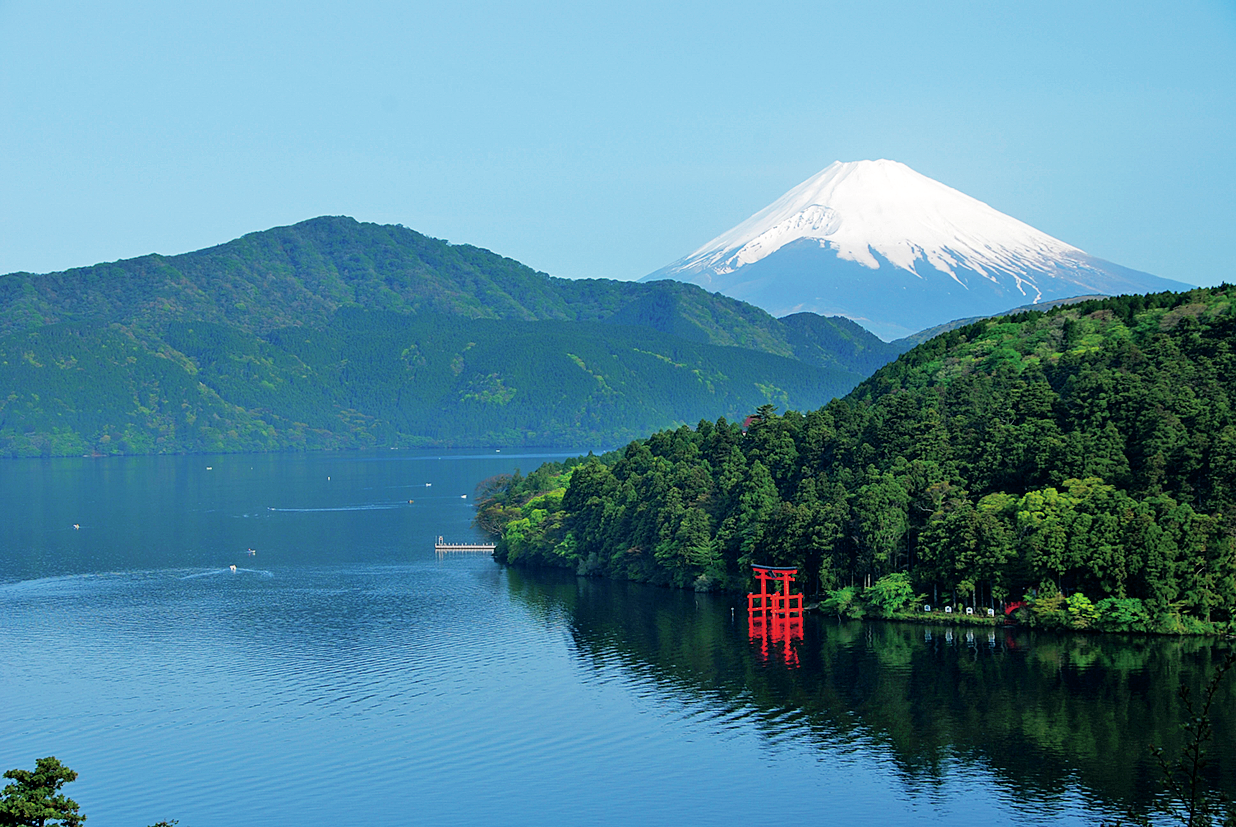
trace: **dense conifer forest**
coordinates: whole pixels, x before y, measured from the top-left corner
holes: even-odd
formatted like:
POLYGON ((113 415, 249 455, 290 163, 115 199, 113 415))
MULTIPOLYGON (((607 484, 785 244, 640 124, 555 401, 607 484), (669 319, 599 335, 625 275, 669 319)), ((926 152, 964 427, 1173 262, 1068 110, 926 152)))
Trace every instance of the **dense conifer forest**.
POLYGON ((802 313, 781 321, 750 305, 680 283, 557 279, 483 249, 432 239, 402 227, 365 224, 343 217, 325 217, 250 235, 210 249, 169 257, 155 255, 45 275, 18 273, 0 276, 0 457, 436 446, 611 446, 702 415, 735 417, 764 403, 805 408, 841 395, 905 348, 881 341, 849 320, 802 313))
POLYGON ((568 567, 575 571, 697 589, 746 589, 750 563, 799 566, 807 591, 840 616, 921 612, 924 605, 999 609, 1026 597, 1022 617, 1045 626, 1140 631, 1206 631, 1232 626, 1236 602, 1236 288, 1225 286, 1176 294, 1125 296, 977 322, 935 337, 887 365, 845 397, 805 414, 762 406, 744 422, 718 420, 656 433, 603 457, 585 457, 484 484, 478 525, 500 536, 498 558, 509 563, 568 567))

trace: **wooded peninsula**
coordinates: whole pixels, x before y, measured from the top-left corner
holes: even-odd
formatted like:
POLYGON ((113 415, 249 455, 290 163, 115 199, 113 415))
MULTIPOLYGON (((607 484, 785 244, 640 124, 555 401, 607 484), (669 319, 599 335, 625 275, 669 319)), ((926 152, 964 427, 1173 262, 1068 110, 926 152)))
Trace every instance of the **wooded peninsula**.
POLYGON ((479 489, 478 526, 498 537, 497 559, 513 565, 566 567, 579 572, 700 590, 747 590, 751 563, 799 567, 801 585, 826 610, 844 617, 922 615, 924 606, 994 609, 1025 599, 1019 616, 1042 627, 1195 634, 1233 630, 1236 605, 1236 354, 1236 287, 1224 285, 1181 293, 1123 296, 976 322, 925 342, 879 370, 845 397, 805 414, 762 406, 742 424, 721 419, 654 433, 615 452, 544 465, 530 474, 490 479, 479 489))

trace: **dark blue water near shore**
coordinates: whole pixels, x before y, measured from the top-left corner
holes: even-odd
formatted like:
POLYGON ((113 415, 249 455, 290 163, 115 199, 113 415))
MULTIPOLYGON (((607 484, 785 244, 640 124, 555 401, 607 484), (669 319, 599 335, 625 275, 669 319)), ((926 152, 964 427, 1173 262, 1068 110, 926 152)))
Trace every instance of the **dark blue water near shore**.
MULTIPOLYGON (((751 643, 735 599, 498 568, 486 555, 435 555, 433 538, 470 539, 472 489, 490 474, 539 465, 542 457, 394 452, 389 455, 239 456, 0 462, 0 763, 7 770, 53 754, 81 774, 67 789, 96 827, 179 819, 183 827, 248 824, 719 824, 768 817, 803 823, 1088 823, 1143 799, 1154 774, 1147 745, 1176 737, 1175 686, 1200 680, 1215 657, 1213 642, 1038 636, 809 619, 793 670, 751 643)), ((1229 691, 1222 698, 1215 782, 1231 777, 1234 699, 1229 691)))

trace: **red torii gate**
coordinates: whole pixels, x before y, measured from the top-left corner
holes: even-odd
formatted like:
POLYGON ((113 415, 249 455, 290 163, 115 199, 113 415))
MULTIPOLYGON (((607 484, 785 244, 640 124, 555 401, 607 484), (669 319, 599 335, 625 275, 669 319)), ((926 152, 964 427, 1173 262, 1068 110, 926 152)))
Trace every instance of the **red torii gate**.
POLYGON ((781 567, 752 565, 753 573, 760 583, 760 592, 748 594, 749 638, 761 640, 761 656, 767 661, 770 641, 783 643, 783 655, 787 665, 798 666, 798 655, 791 645, 791 640, 803 638, 803 595, 790 593, 791 583, 797 573, 797 567, 781 567))

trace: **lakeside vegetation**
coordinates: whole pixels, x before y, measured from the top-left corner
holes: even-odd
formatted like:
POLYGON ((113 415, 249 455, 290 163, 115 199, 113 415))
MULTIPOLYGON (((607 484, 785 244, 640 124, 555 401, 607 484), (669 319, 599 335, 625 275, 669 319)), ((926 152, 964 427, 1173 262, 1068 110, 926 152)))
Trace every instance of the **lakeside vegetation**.
POLYGON ((924 605, 993 608, 1024 598, 1023 619, 1042 627, 1142 632, 1195 633, 1232 630, 1236 599, 1236 322, 1236 288, 1227 285, 1183 293, 1120 297, 973 323, 926 342, 885 367, 844 398, 805 414, 762 406, 744 426, 724 419, 652 434, 604 457, 580 458, 488 484, 482 491, 477 524, 499 537, 497 559, 515 565, 541 565, 684 588, 746 590, 751 563, 800 567, 806 591, 843 616, 892 614, 924 605))
POLYGON ((327 217, 253 234, 210 249, 173 257, 152 256, 43 275, 18 273, 0 276, 0 457, 345 449, 377 447, 614 445, 701 416, 739 416, 759 405, 812 406, 844 393, 904 348, 881 341, 849 320, 800 313, 781 321, 750 305, 679 282, 638 283, 554 278, 486 250, 432 239, 408 229, 327 217))

